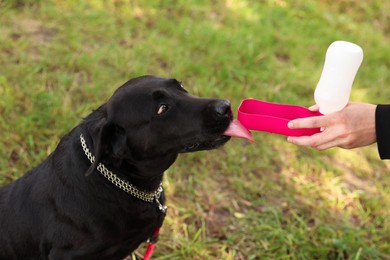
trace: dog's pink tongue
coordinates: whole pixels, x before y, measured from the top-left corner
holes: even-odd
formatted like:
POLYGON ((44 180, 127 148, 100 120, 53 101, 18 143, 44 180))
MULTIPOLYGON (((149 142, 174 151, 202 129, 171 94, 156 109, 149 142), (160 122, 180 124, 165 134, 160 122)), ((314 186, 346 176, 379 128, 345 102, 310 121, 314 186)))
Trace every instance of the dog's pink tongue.
POLYGON ((229 125, 227 130, 224 133, 224 135, 235 137, 245 138, 246 139, 252 142, 254 142, 254 139, 250 131, 242 125, 239 121, 235 119, 236 120, 231 121, 230 125, 229 125))

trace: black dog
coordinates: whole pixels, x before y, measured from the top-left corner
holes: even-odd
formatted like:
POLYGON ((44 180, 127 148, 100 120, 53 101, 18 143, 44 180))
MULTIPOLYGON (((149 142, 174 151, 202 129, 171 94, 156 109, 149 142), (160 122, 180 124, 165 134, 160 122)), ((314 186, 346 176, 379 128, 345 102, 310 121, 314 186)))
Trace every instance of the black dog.
POLYGON ((173 164, 179 153, 191 152, 217 148, 229 140, 228 136, 222 135, 233 118, 229 102, 225 100, 198 98, 190 95, 177 80, 148 76, 143 76, 129 81, 119 88, 107 102, 94 111, 69 133, 63 137, 54 152, 42 163, 18 180, 0 189, 0 260, 23 259, 123 259, 151 236, 155 230, 161 226, 165 216, 164 195, 161 184, 164 171, 173 164))

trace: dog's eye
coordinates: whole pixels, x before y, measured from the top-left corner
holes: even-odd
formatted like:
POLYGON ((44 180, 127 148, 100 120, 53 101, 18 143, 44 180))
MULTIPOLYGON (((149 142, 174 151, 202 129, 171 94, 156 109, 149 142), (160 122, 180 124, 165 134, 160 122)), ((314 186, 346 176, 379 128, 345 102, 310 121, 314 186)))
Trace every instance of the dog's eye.
POLYGON ((160 115, 164 114, 168 109, 168 106, 164 104, 160 105, 160 106, 158 110, 157 114, 160 115))

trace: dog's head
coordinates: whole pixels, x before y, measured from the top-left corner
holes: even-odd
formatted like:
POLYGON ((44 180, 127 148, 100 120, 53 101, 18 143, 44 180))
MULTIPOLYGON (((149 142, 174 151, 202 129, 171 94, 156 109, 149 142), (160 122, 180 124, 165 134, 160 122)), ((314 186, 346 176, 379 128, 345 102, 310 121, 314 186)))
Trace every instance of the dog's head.
MULTIPOLYGON (((103 108, 104 118, 101 120, 95 150, 97 162, 120 165, 124 161, 128 163, 152 160, 171 165, 179 153, 191 152, 216 148, 224 144, 229 140, 228 136, 223 135, 232 119, 232 114, 229 101, 217 99, 200 98, 190 95, 176 79, 168 79, 152 76, 144 76, 130 80, 116 91, 103 108)), ((163 169, 168 167, 160 165, 163 169)))

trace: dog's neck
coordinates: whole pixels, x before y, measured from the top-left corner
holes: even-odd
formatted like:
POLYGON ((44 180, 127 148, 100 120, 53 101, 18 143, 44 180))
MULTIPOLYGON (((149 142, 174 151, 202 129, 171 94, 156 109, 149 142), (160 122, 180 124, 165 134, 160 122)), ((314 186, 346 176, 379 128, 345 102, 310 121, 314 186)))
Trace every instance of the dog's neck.
MULTIPOLYGON (((161 183, 164 172, 166 170, 174 163, 178 156, 178 154, 164 154, 159 157, 138 159, 123 159, 120 164, 114 163, 107 161, 103 158, 101 162, 107 166, 112 171, 120 177, 140 188, 146 190, 154 190, 158 188, 160 183, 161 183)), ((92 154, 95 154, 95 150, 98 140, 96 140, 101 126, 102 119, 105 115, 105 108, 106 104, 105 103, 86 117, 76 131, 78 135, 82 134, 85 136, 86 142, 92 154)))
MULTIPOLYGON (((114 173, 108 169, 103 163, 98 163, 97 169, 104 177, 118 188, 127 193, 138 199, 148 202, 153 203, 157 203, 160 210, 165 214, 167 207, 162 204, 163 202, 160 201, 163 191, 162 182, 156 190, 152 191, 146 191, 138 189, 137 187, 125 180, 119 177, 114 173)), ((83 134, 80 134, 80 142, 84 152, 86 156, 93 166, 96 159, 92 154, 89 149, 84 138, 83 134)))
MULTIPOLYGON (((158 189, 162 180, 164 172, 167 169, 173 164, 177 157, 176 155, 169 156, 147 160, 142 160, 129 162, 125 160, 119 165, 113 165, 108 162, 102 161, 103 164, 111 171, 120 178, 130 183, 138 188, 142 190, 149 191, 154 191, 158 189)), ((84 135, 86 145, 90 151, 93 156, 94 153, 94 141, 92 137, 86 130, 81 128, 80 133, 84 135)), ((95 169, 92 174, 99 174, 99 170, 95 169)), ((84 154, 85 155, 79 155, 85 159, 88 157, 84 154)), ((82 149, 80 141, 79 142, 79 149, 82 149)))

